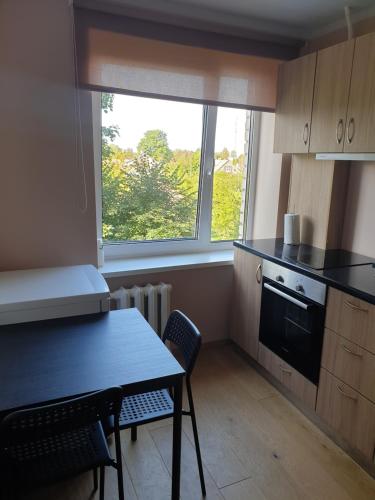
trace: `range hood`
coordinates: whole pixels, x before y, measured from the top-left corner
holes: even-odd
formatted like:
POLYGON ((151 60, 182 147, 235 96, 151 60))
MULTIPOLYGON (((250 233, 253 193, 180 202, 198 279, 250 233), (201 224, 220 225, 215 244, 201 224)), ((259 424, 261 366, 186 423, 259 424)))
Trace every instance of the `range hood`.
POLYGON ((375 153, 316 153, 316 160, 332 160, 353 161, 368 161, 375 162, 375 153))

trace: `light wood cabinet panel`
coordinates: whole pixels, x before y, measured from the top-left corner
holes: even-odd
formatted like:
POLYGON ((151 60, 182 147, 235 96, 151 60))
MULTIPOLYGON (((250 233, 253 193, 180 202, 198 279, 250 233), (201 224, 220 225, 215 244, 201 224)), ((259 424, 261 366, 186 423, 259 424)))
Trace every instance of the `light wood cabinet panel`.
POLYGON ((333 288, 329 288, 326 315, 326 327, 374 354, 375 354, 375 306, 345 293, 333 288))
POLYGON ((326 329, 324 336, 324 341, 322 359, 322 366, 331 373, 373 402, 375 402, 375 355, 372 354, 353 343, 330 330, 326 329))
POLYGON ((362 36, 356 39, 355 45, 349 101, 347 119, 347 130, 344 148, 344 152, 375 152, 375 33, 362 36))
POLYGON ((340 244, 342 227, 340 223, 345 204, 348 173, 348 165, 344 162, 339 163, 331 160, 323 161, 316 161, 313 155, 292 155, 288 208, 289 212, 300 214, 301 242, 320 248, 338 248, 340 244), (320 199, 317 204, 317 195, 320 199))
POLYGON ((258 361, 259 363, 290 391, 294 394, 308 406, 313 409, 315 409, 317 391, 317 387, 292 367, 275 354, 260 342, 259 344, 258 361))
POLYGON ((279 153, 307 153, 309 149, 309 139, 310 133, 314 80, 316 61, 316 53, 314 53, 285 63, 280 66, 278 80, 278 91, 275 124, 274 152, 279 153))
POLYGON ((329 424, 330 427, 337 432, 354 448, 358 450, 369 460, 373 461, 375 442, 375 405, 362 396, 357 392, 322 368, 321 370, 317 402, 317 412, 320 417, 329 424))
POLYGON ((234 293, 232 313, 231 336, 232 340, 251 356, 256 359, 258 354, 259 324, 261 299, 261 269, 262 259, 241 249, 236 248, 234 259, 234 293))
POLYGON ((354 45, 354 39, 346 42, 327 48, 318 52, 315 80, 310 139, 310 152, 339 152, 343 151, 345 137, 347 109, 348 105, 351 73, 352 68, 354 45))

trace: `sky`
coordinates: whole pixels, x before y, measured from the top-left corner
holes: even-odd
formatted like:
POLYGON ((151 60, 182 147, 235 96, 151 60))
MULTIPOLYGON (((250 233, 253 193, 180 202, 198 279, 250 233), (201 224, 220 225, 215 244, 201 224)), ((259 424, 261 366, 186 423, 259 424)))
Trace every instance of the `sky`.
MULTIPOLYGON (((170 149, 180 149, 195 150, 201 147, 203 105, 121 95, 116 94, 114 98, 113 112, 102 113, 102 122, 104 126, 119 125, 120 136, 113 142, 124 149, 130 148, 136 150, 139 141, 147 130, 160 129, 166 132, 170 149)), ((230 151, 235 150, 238 155, 243 153, 245 128, 246 110, 219 108, 218 115, 215 147, 215 151, 222 151, 225 147, 230 151)))

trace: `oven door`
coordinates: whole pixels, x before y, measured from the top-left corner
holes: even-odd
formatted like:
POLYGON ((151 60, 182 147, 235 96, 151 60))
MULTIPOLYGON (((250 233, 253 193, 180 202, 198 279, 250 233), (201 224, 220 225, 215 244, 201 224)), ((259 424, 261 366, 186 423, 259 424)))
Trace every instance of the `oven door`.
POLYGON ((260 341, 271 350, 306 377, 314 383, 318 383, 324 327, 324 307, 264 277, 263 283, 260 328, 260 341))

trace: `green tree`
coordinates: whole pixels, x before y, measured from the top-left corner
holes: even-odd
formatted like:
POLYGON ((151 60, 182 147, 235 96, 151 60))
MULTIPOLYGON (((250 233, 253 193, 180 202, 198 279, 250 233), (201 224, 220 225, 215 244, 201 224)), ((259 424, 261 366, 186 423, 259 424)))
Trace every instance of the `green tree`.
MULTIPOLYGON (((113 168, 107 180, 108 196, 103 197, 103 224, 106 239, 117 240, 147 240, 171 238, 191 236, 194 223, 193 210, 193 201, 189 192, 182 189, 179 177, 168 172, 164 164, 144 155, 139 155, 123 169, 116 173, 113 168), (117 191, 112 189, 113 181, 118 187, 117 191)), ((114 161, 116 155, 111 158, 114 161)))
POLYGON ((153 130, 150 130, 145 133, 143 137, 140 141, 137 148, 138 154, 143 154, 153 159, 158 162, 164 163, 168 163, 172 158, 173 154, 168 145, 167 135, 164 131, 157 129, 153 130))
MULTIPOLYGON (((114 141, 119 134, 119 128, 117 125, 107 126, 102 126, 102 158, 107 159, 110 155, 110 151, 109 144, 114 141)), ((106 114, 113 110, 114 94, 102 93, 101 96, 101 107, 102 111, 106 114)))
POLYGON ((230 240, 239 238, 240 214, 242 195, 241 191, 243 179, 243 172, 235 174, 223 172, 215 172, 214 178, 212 216, 212 228, 211 233, 212 239, 216 241, 221 240, 230 240))

